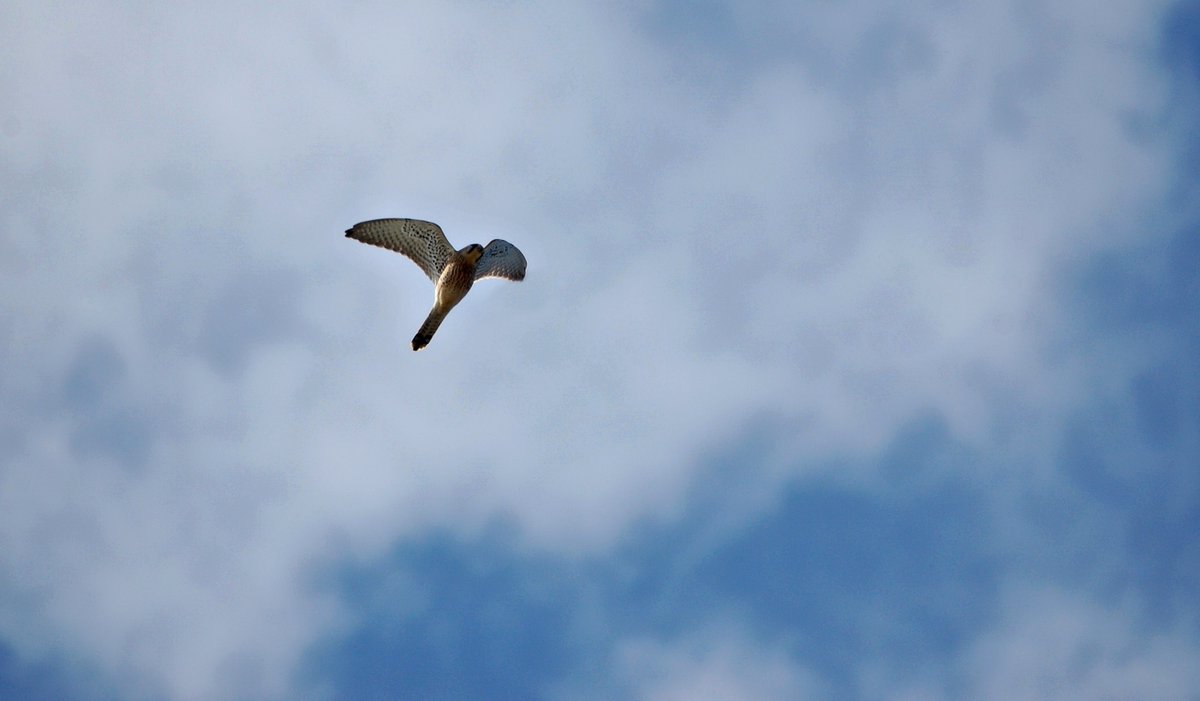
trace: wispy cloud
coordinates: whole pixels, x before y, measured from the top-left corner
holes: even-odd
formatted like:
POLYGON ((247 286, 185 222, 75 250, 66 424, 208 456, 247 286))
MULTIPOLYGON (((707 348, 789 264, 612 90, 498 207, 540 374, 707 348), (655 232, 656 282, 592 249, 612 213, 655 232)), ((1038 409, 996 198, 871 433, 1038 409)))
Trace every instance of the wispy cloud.
MULTIPOLYGON (((1121 388, 1159 352, 1153 344, 1076 343, 1084 332, 1062 276, 1172 234, 1145 227, 1178 193, 1173 93, 1155 52, 1167 3, 1069 4, 1047 9, 999 1, 969 10, 941 5, 721 6, 703 13, 666 3, 652 13, 581 3, 548 7, 469 5, 185 9, 12 4, 0 11, 0 367, 0 635, 24 660, 66 654, 137 695, 184 699, 294 694, 300 655, 355 616, 355 603, 316 584, 330 567, 379 558, 398 542, 443 529, 469 539, 497 523, 511 525, 520 548, 572 559, 603 558, 638 533, 687 521, 714 459, 753 436, 772 446, 729 490, 731 533, 777 502, 776 491, 837 464, 853 488, 879 489, 880 462, 913 425, 932 416, 965 454, 989 457, 942 466, 953 482, 997 483, 998 549, 1026 541, 1028 490, 1059 483, 1062 436, 1093 402, 1099 375, 1121 388), (343 241, 345 226, 377 215, 435 218, 457 245, 503 236, 530 257, 529 278, 519 286, 479 286, 421 355, 404 347, 431 300, 427 283, 406 260, 343 241)), ((749 632, 721 640, 622 632, 608 645, 630 681, 664 698, 700 683, 752 696, 822 687, 779 643, 763 654, 749 632)), ((977 649, 1037 634, 1030 619, 977 649)), ((1182 427, 1177 452, 1190 456, 1195 434, 1182 427)))
POLYGON ((965 657, 963 667, 966 674, 966 697, 985 699, 1048 699, 1147 698, 1186 699, 1200 687, 1200 676, 1191 663, 1200 652, 1192 635, 1175 632, 1157 633, 1143 629, 1126 606, 1107 607, 1060 592, 1032 591, 1010 595, 1003 623, 976 642, 965 657))
POLYGON ((617 648, 615 663, 618 678, 623 678, 628 686, 621 695, 649 701, 671 701, 689 699, 752 699, 766 701, 773 699, 813 699, 822 697, 823 689, 818 677, 801 668, 784 653, 751 639, 739 632, 714 630, 680 641, 629 640, 622 643, 617 648))

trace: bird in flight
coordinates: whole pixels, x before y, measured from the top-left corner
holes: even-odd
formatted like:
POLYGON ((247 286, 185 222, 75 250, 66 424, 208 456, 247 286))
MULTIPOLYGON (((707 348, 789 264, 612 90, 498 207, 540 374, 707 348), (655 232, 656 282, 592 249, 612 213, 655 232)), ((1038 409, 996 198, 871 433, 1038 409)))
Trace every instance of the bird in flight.
POLYGON ((412 219, 389 218, 361 222, 346 231, 346 237, 401 253, 416 263, 435 284, 435 300, 432 310, 412 340, 412 347, 415 352, 427 345, 449 311, 463 299, 476 280, 493 276, 519 282, 525 278, 526 259, 517 247, 501 239, 494 239, 485 247, 475 243, 455 251, 438 225, 427 221, 412 219))

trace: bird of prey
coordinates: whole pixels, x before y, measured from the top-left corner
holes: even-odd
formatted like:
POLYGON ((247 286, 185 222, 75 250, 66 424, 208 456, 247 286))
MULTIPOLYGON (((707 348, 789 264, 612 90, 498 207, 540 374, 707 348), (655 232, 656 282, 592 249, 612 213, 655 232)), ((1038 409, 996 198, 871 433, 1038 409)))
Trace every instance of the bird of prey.
POLYGON ((432 310, 412 340, 412 347, 415 352, 427 345, 449 311, 462 300, 476 280, 493 276, 519 282, 525 278, 526 259, 517 247, 501 239, 494 239, 485 247, 475 243, 456 251, 437 224, 415 219, 388 218, 361 222, 346 231, 346 237, 398 252, 413 260, 435 284, 435 300, 432 310))

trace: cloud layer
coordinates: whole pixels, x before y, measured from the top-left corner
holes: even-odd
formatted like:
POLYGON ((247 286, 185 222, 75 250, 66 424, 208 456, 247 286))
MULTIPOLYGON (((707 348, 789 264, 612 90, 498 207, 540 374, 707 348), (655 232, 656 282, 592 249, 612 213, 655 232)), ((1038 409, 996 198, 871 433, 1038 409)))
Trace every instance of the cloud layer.
MULTIPOLYGON (((1122 404, 1133 380, 1157 411, 1155 366, 1178 355, 1177 318, 1126 336, 1080 312, 1105 297, 1073 295, 1098 259, 1143 280, 1128 254, 1150 265, 1195 212, 1179 212, 1178 106, 1183 99, 1157 59, 1166 3, 1068 4, 1045 10, 995 1, 979 8, 863 3, 823 8, 717 6, 701 14, 666 2, 650 12, 606 5, 511 6, 447 5, 188 9, 17 4, 0 11, 0 338, 0 458, 0 639, 24 665, 61 655, 124 695, 178 699, 323 695, 298 679, 306 651, 358 624, 358 603, 327 583, 329 571, 372 563, 436 531, 469 541, 499 528, 512 533, 511 549, 595 568, 645 534, 694 522, 699 503, 722 515, 693 540, 692 563, 737 538, 808 479, 916 495, 947 481, 996 492, 984 505, 999 530, 982 548, 989 556, 1038 543, 1036 513, 1051 499, 1077 505, 1085 553, 1118 505, 1078 492, 1061 459, 1097 443, 1089 411, 1122 404), (502 236, 523 248, 531 267, 522 285, 481 284, 420 355, 406 345, 431 303, 428 285, 408 261, 342 239, 347 225, 383 215, 436 219, 457 246, 502 236), (896 459, 915 476, 897 481, 888 460, 925 421, 957 452, 942 460, 896 459)), ((1121 626, 1095 628, 1109 605, 1066 592, 1025 604, 960 649, 966 688, 979 697, 1043 696, 1039 688, 1008 689, 1005 671, 1066 657, 1094 633, 1104 641, 1075 688, 1182 691, 1196 684, 1177 660, 1194 648, 1194 629, 1132 644, 1121 626), (1041 609, 1063 609, 1062 644, 1036 660, 1005 652, 1046 636, 1041 609)), ((850 688, 789 657, 789 642, 759 638, 752 624, 708 622, 687 633, 611 630, 597 636, 621 683, 647 698, 695 697, 697 685, 757 699, 850 688)), ((1195 456, 1194 396, 1145 430, 1175 430, 1160 456, 1195 456)), ((1010 560, 1021 576, 1059 576, 1030 557, 1010 560)), ((1181 485, 1174 515, 1194 510, 1195 480, 1181 485)), ((1110 468, 1138 471, 1148 439, 1110 468)), ((912 679, 916 692, 954 695, 937 681, 912 679)), ((1167 371, 1195 386, 1195 367, 1167 371)), ((1115 435, 1139 419, 1116 416, 1115 435)))

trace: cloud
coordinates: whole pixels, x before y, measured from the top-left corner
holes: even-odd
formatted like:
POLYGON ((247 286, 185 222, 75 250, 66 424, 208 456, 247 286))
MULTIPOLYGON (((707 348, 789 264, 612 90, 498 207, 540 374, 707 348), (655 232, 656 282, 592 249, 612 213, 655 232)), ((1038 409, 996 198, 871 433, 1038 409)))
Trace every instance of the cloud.
POLYGON ((982 699, 1053 699, 1186 698, 1200 685, 1200 679, 1192 663, 1198 652, 1195 641, 1179 631, 1147 631, 1127 606, 1107 606, 1058 591, 1028 591, 1010 596, 1005 614, 996 628, 974 643, 962 663, 968 679, 966 697, 982 699))
MULTIPOLYGON (((182 699, 287 695, 302 651, 350 617, 346 603, 313 584, 313 573, 446 527, 468 538, 498 521, 513 524, 523 546, 572 558, 606 553, 638 526, 678 519, 706 459, 768 423, 782 427, 771 469, 792 478, 835 456, 868 465, 916 416, 941 415, 955 441, 1002 449, 1005 418, 1024 411, 1044 427, 1023 429, 1019 443, 1039 445, 1088 393, 1087 351, 1053 355, 1064 313, 1054 280, 1063 266, 1126 246, 1172 185, 1171 141, 1129 127, 1163 108, 1166 84, 1150 56, 1163 5, 1127 2, 1098 11, 1083 2, 1043 11, 997 1, 974 13, 929 4, 901 14, 872 3, 826 9, 732 8, 703 31, 606 7, 297 6, 284 13, 230 4, 200 12, 147 6, 83 10, 45 3, 3 9, 0 80, 0 338, 1 389, 0 634, 25 656, 63 653, 88 661, 140 694, 182 699), (344 241, 339 232, 357 220, 389 215, 436 218, 456 244, 502 236, 520 245, 532 262, 525 284, 480 286, 419 356, 404 347, 429 305, 429 287, 406 261, 344 241)), ((633 644, 649 692, 682 688, 709 661, 745 694, 743 642, 675 653, 657 643, 633 644)), ((807 677, 769 656, 765 675, 789 689, 807 677)))
POLYGON ((820 679, 797 664, 781 649, 755 640, 744 632, 718 626, 714 629, 697 632, 684 638, 667 641, 636 639, 620 642, 614 654, 615 676, 628 686, 620 693, 623 697, 655 701, 671 701, 687 699, 722 699, 746 701, 768 701, 772 699, 822 699, 824 690, 820 679))

